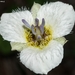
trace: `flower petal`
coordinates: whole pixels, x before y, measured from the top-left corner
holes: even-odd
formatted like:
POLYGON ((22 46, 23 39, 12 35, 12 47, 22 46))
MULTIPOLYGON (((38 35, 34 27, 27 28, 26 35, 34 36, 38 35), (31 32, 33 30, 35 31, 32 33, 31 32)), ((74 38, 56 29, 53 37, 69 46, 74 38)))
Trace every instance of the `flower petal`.
POLYGON ((58 38, 53 39, 57 41, 61 44, 64 45, 68 40, 67 41, 65 37, 61 37, 59 38, 58 38))
POLYGON ((70 33, 74 25, 75 19, 75 12, 72 6, 68 4, 60 2, 55 2, 53 3, 45 4, 42 6, 41 7, 38 12, 37 14, 37 18, 41 21, 43 17, 45 19, 46 25, 50 25, 48 26, 52 27, 53 32, 53 36, 52 34, 53 38, 61 37, 66 35, 70 33))
POLYGON ((59 42, 52 40, 47 47, 44 48, 46 49, 40 50, 38 49, 33 47, 29 47, 24 50, 21 51, 20 56, 20 61, 28 68, 34 72, 38 74, 46 74, 51 70, 60 64, 62 60, 63 56, 63 47, 59 42))
POLYGON ((23 24, 22 19, 24 19, 31 25, 33 23, 33 19, 31 13, 30 12, 26 10, 27 11, 22 11, 11 13, 6 13, 1 16, 1 20, 0 29, 0 33, 3 37, 4 39, 9 41, 16 42, 26 43, 26 40, 24 36, 25 36, 24 29, 23 27, 24 23, 23 24))
POLYGON ((29 47, 24 43, 20 43, 14 42, 10 42, 11 46, 12 49, 10 50, 14 50, 21 51, 26 48, 29 47))
POLYGON ((34 3, 31 9, 31 12, 34 18, 36 18, 38 10, 40 9, 41 5, 39 4, 34 2, 34 3))

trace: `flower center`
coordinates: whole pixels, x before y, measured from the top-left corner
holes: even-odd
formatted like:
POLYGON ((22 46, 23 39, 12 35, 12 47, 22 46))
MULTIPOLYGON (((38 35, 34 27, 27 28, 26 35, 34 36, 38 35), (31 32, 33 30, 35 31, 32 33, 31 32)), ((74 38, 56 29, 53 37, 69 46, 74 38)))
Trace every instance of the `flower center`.
POLYGON ((43 17, 41 25, 39 25, 39 21, 36 17, 35 22, 35 27, 33 24, 30 28, 30 26, 23 18, 22 21, 25 25, 22 27, 26 28, 25 31, 25 36, 27 40, 28 44, 28 45, 36 47, 41 49, 45 47, 50 41, 52 38, 52 31, 50 27, 45 26, 45 21, 43 17))
POLYGON ((45 21, 43 17, 42 22, 40 26, 39 25, 39 21, 36 17, 35 22, 35 27, 33 24, 31 27, 32 34, 34 35, 37 41, 38 41, 42 40, 44 32, 44 29, 45 21))

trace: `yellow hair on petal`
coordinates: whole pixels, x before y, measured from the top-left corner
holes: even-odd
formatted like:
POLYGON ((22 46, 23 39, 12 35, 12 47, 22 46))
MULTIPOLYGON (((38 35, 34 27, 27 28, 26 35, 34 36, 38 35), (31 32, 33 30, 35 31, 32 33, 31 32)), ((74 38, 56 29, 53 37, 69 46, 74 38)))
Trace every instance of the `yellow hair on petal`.
POLYGON ((35 39, 35 37, 30 30, 25 29, 25 36, 27 40, 29 46, 32 46, 38 48, 42 50, 45 46, 47 46, 50 41, 51 39, 52 41, 52 31, 50 27, 46 27, 45 25, 44 29, 45 33, 44 31, 44 36, 43 34, 42 40, 38 41, 35 39))

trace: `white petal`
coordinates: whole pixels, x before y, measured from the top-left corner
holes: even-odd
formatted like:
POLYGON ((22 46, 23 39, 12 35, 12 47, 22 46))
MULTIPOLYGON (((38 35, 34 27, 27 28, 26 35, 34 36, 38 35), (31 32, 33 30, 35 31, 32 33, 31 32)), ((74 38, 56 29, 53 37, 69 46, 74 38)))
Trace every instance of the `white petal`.
POLYGON ((34 2, 34 3, 31 9, 31 12, 34 18, 36 18, 38 10, 40 9, 41 5, 39 4, 34 2))
POLYGON ((26 48, 29 47, 24 43, 20 43, 14 42, 10 42, 11 46, 12 49, 10 50, 14 50, 21 51, 26 48))
POLYGON ((22 19, 24 19, 31 25, 33 21, 33 19, 31 13, 28 11, 21 11, 17 12, 11 13, 6 13, 1 16, 1 20, 0 29, 0 33, 3 37, 4 39, 9 41, 16 42, 26 43, 26 40, 24 36, 25 36, 24 30, 23 27, 24 23, 23 25, 22 19))
POLYGON ((62 60, 63 56, 63 46, 59 43, 56 41, 52 40, 49 44, 44 50, 40 50, 36 48, 32 47, 29 47, 24 50, 21 51, 20 56, 20 61, 28 68, 34 72, 38 74, 46 74, 51 70, 60 64, 62 60))
POLYGON ((42 6, 41 7, 38 12, 37 14, 37 18, 41 21, 43 17, 45 20, 46 25, 50 25, 51 28, 52 26, 53 34, 52 36, 55 38, 64 36, 70 33, 74 25, 75 19, 75 12, 72 6, 68 4, 60 2, 56 2, 52 3, 46 4, 42 6))

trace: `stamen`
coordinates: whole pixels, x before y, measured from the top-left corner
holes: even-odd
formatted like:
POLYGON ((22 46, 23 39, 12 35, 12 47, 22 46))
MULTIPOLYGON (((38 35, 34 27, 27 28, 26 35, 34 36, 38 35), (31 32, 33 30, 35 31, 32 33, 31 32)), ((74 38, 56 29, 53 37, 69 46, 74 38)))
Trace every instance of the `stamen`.
POLYGON ((40 26, 39 25, 39 21, 36 17, 35 22, 35 27, 33 24, 31 27, 32 34, 34 34, 37 41, 41 40, 42 36, 44 33, 44 29, 45 21, 43 17, 42 22, 40 26))
POLYGON ((35 29, 35 26, 33 25, 32 24, 31 29, 33 34, 36 35, 36 33, 34 29, 35 29))
POLYGON ((45 19, 43 17, 42 22, 43 27, 45 24, 45 19))
POLYGON ((28 22, 24 19, 22 19, 23 24, 24 23, 23 27, 27 28, 31 30, 33 35, 35 35, 36 40, 38 41, 42 39, 44 32, 44 28, 45 22, 44 18, 42 18, 42 22, 40 26, 39 25, 39 19, 35 18, 35 26, 33 25, 30 26, 28 22))
POLYGON ((44 32, 44 29, 45 21, 43 17, 42 22, 42 24, 40 26, 41 33, 43 36, 44 32))
POLYGON ((39 21, 36 17, 35 22, 36 26, 40 25, 39 24, 39 21))
POLYGON ((29 24, 25 19, 22 19, 22 22, 25 24, 24 27, 30 29, 31 31, 31 26, 29 24))

